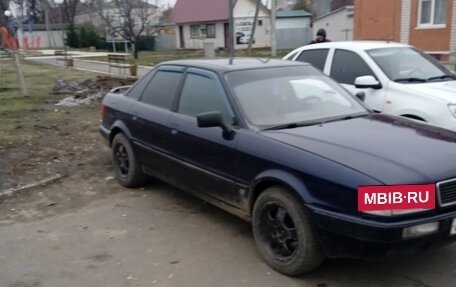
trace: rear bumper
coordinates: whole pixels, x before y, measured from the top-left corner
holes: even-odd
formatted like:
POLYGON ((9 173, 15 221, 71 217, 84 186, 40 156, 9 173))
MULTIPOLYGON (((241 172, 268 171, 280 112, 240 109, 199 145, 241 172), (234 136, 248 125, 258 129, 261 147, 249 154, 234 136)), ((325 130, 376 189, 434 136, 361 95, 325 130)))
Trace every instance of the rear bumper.
POLYGON ((108 145, 110 144, 110 130, 101 125, 100 124, 99 131, 103 138, 107 141, 108 145))
POLYGON ((315 209, 312 209, 312 219, 316 227, 322 248, 326 256, 330 258, 351 258, 372 260, 387 259, 440 247, 456 241, 456 235, 450 235, 450 230, 453 218, 456 218, 456 211, 445 214, 423 219, 410 219, 397 222, 386 223, 358 218, 351 218, 315 209), (437 231, 433 233, 410 239, 402 239, 403 228, 424 224, 430 222, 439 222, 439 227, 437 231))

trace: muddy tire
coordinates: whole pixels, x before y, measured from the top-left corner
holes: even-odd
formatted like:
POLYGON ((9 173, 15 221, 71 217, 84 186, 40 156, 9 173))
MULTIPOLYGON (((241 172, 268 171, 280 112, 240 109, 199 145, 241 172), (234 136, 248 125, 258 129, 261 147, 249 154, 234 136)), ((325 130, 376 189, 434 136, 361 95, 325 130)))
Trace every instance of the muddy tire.
POLYGON ((112 158, 113 166, 117 179, 122 186, 129 187, 136 187, 144 185, 146 177, 142 171, 133 150, 130 142, 123 133, 118 133, 114 138, 112 142, 112 158))
POLYGON ((309 220, 308 212, 300 199, 295 196, 286 189, 279 187, 271 187, 264 191, 258 198, 255 203, 252 216, 252 227, 255 241, 258 248, 266 263, 279 272, 287 275, 294 276, 306 273, 316 268, 322 263, 324 256, 321 250, 313 227, 309 220))

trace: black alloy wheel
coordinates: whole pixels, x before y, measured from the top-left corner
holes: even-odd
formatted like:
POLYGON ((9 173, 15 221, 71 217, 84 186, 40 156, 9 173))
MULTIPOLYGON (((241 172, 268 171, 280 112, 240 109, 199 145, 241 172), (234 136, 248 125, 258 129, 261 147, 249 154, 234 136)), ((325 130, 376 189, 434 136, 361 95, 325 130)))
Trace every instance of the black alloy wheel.
POLYGON ((128 140, 124 134, 120 133, 113 138, 112 144, 112 158, 114 170, 116 174, 118 180, 123 186, 128 187, 135 187, 144 185, 146 177, 142 171, 136 157, 129 140, 128 140))
POLYGON ((315 230, 309 219, 309 212, 304 205, 302 200, 293 193, 287 189, 279 186, 273 186, 262 192, 255 202, 252 214, 252 228, 255 241, 258 248, 265 261, 274 269, 283 274, 294 276, 303 274, 313 270, 320 265, 324 258, 315 230))

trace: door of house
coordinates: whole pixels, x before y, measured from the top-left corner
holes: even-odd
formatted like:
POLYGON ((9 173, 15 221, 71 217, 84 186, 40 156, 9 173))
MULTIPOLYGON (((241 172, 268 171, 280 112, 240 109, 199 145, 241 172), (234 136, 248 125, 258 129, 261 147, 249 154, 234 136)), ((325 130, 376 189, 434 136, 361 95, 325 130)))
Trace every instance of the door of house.
POLYGON ((180 48, 185 48, 184 35, 183 27, 181 24, 179 27, 180 44, 180 48))
POLYGON ((225 38, 224 43, 225 41, 224 47, 226 48, 230 48, 230 44, 229 29, 230 31, 229 27, 229 23, 224 23, 224 40, 225 38))

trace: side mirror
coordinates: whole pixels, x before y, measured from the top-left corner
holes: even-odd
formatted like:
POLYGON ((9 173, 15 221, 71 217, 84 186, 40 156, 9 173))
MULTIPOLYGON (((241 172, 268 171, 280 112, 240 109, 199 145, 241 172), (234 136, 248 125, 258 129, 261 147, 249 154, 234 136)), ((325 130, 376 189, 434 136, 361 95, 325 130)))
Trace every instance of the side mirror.
POLYGON ((354 83, 356 88, 366 88, 381 89, 382 87, 379 81, 377 81, 373 76, 367 75, 369 76, 361 76, 356 78, 354 83))
POLYGON ((364 101, 365 101, 365 93, 361 91, 361 92, 356 93, 355 95, 359 100, 364 101))
POLYGON ((196 116, 197 120, 198 127, 203 127, 201 128, 210 127, 221 127, 224 133, 230 133, 232 132, 232 128, 224 122, 223 118, 220 112, 216 111, 212 111, 214 112, 209 112, 201 113, 196 116))

